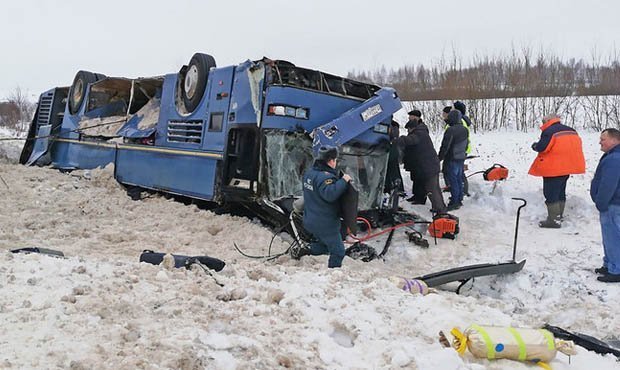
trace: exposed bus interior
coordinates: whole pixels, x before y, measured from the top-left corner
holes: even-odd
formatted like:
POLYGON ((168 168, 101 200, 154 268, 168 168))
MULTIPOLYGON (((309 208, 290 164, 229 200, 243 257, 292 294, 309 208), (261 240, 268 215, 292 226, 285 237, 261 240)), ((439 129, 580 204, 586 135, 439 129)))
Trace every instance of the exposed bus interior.
POLYGON ((79 124, 79 129, 83 136, 109 138, 124 136, 118 132, 126 124, 131 123, 139 130, 144 130, 155 127, 159 118, 161 91, 163 83, 163 77, 131 79, 121 78, 107 78, 91 84, 88 96, 88 102, 85 113, 79 124))
POLYGON ((341 95, 365 100, 370 98, 380 87, 374 85, 352 80, 318 71, 297 67, 293 64, 289 62, 281 60, 274 61, 267 59, 262 60, 270 67, 269 75, 270 75, 269 83, 272 85, 284 85, 293 86, 316 91, 341 95))

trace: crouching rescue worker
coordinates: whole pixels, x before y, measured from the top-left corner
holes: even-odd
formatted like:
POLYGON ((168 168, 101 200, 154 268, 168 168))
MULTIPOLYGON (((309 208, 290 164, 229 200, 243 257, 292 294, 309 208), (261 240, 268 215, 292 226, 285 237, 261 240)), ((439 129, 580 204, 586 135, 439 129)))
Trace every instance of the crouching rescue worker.
POLYGON ((582 141, 574 129, 562 124, 559 117, 554 114, 543 117, 543 123, 540 127, 541 131, 541 136, 539 141, 532 144, 532 149, 538 153, 528 172, 530 175, 543 177, 543 192, 548 213, 547 218, 538 224, 543 228, 560 228, 565 206, 567 180, 571 174, 585 174, 585 161, 582 148, 582 141))
POLYGON ((322 255, 329 253, 328 268, 341 267, 345 253, 345 249, 341 235, 340 204, 340 199, 347 189, 347 184, 352 178, 345 173, 340 179, 336 170, 336 163, 339 150, 335 147, 321 147, 311 169, 306 172, 303 177, 303 191, 304 203, 303 226, 315 239, 310 245, 309 251, 302 252, 302 254, 322 255))

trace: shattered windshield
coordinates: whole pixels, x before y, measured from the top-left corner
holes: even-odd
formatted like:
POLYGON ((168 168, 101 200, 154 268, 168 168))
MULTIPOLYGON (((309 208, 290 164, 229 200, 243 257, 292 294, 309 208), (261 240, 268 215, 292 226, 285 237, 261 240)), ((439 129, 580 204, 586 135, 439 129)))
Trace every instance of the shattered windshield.
MULTIPOLYGON (((298 197, 302 196, 302 180, 303 174, 312 164, 312 141, 307 133, 278 130, 264 131, 265 141, 265 165, 263 169, 262 177, 267 185, 267 195, 269 199, 274 200, 293 196, 298 197)), ((380 205, 387 166, 388 153, 387 146, 378 145, 371 148, 342 145, 337 168, 351 176, 359 193, 359 199, 358 210, 364 210, 378 209, 380 205)))
POLYGON ((345 145, 341 147, 341 154, 338 163, 338 168, 352 177, 353 183, 359 193, 358 210, 362 211, 380 208, 385 178, 387 169, 388 151, 388 146, 377 145, 371 148, 363 147, 356 147, 345 145))

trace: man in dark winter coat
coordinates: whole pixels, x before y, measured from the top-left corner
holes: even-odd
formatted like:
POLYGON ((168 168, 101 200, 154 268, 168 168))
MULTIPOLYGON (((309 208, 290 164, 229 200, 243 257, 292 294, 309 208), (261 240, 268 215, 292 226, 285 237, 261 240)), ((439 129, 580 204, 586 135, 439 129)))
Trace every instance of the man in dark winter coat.
MULTIPOLYGON (((466 106, 463 102, 459 101, 455 101, 457 102, 454 102, 453 107, 461 112, 463 121, 465 121, 464 125, 468 130, 468 131, 472 128, 473 124, 471 120, 466 113, 466 106)), ((467 153, 469 154, 471 149, 469 145, 467 153)))
POLYGON ((334 147, 320 147, 316 159, 312 167, 303 175, 303 187, 304 203, 303 226, 316 240, 310 244, 310 250, 302 253, 316 255, 329 254, 328 268, 341 267, 345 254, 345 250, 340 231, 341 230, 340 211, 341 206, 339 200, 346 190, 347 184, 352 178, 345 173, 340 179, 336 170, 336 163, 339 151, 334 147))
MULTIPOLYGON (((462 115, 462 122, 463 126, 467 129, 468 133, 468 142, 466 150, 466 154, 469 156, 472 150, 471 139, 471 132, 473 123, 466 113, 466 105, 460 101, 456 101, 453 105, 454 109, 456 109, 460 111, 462 115)), ((469 196, 468 189, 468 180, 464 173, 463 179, 464 187, 464 194, 469 196)))
MULTIPOLYGON (((441 164, 441 172, 444 180, 445 188, 442 190, 448 192, 450 188, 450 183, 449 185, 447 170, 445 162, 441 164)), ((451 106, 447 106, 443 108, 441 115, 443 122, 444 120, 446 130, 449 127, 447 123, 448 114, 449 114, 452 109, 452 107, 451 106)))
POLYGON ((464 195, 462 178, 464 175, 464 161, 466 157, 466 149, 468 141, 468 135, 467 130, 462 124, 462 114, 457 110, 453 110, 448 114, 447 121, 449 126, 444 134, 439 153, 439 160, 444 161, 444 165, 447 173, 451 196, 447 209, 449 211, 457 209, 462 206, 462 200, 464 195))
POLYGON ((408 135, 400 137, 398 140, 399 145, 403 148, 403 161, 405 169, 410 172, 413 183, 413 191, 412 202, 415 204, 425 204, 429 193, 433 211, 439 213, 445 213, 446 208, 439 185, 439 177, 440 167, 438 157, 429 134, 429 130, 426 124, 421 119, 422 113, 418 110, 409 111, 410 120, 407 124, 408 135))
POLYGON ((390 143, 390 149, 388 157, 388 163, 384 188, 384 193, 390 193, 395 190, 398 192, 399 196, 404 196, 404 187, 402 177, 400 171, 400 154, 398 146, 396 142, 399 136, 399 132, 400 126, 396 121, 392 121, 389 129, 390 143))
POLYGON ((571 174, 580 174, 585 173, 585 161, 580 137, 574 129, 562 124, 560 118, 553 113, 544 117, 542 121, 540 140, 532 144, 532 149, 538 153, 528 172, 530 175, 543 177, 543 191, 547 212, 547 218, 539 223, 539 227, 546 228, 560 228, 565 209, 567 180, 571 174))
POLYGON ((591 184, 590 195, 600 213, 600 219, 602 234, 602 240, 604 249, 603 266, 594 270, 600 275, 597 279, 604 282, 620 282, 620 130, 611 128, 603 130, 600 137, 600 146, 604 154, 600 160, 591 184))

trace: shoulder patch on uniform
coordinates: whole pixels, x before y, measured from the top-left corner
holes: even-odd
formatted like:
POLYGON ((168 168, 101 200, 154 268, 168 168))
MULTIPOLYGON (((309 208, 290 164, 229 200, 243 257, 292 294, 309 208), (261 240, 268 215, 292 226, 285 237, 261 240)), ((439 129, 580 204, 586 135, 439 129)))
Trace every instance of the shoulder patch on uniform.
POLYGON ((333 179, 329 178, 325 180, 324 183, 324 184, 329 185, 331 185, 334 181, 333 179))

